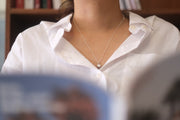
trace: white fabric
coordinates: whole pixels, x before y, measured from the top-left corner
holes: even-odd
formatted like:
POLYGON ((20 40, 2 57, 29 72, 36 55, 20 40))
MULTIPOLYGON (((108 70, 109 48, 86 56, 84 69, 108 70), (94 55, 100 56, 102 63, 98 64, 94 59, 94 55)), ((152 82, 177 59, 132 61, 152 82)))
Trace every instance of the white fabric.
POLYGON ((132 34, 124 41, 109 59, 101 69, 98 69, 91 63, 76 49, 66 40, 63 37, 64 31, 70 31, 72 26, 70 22, 71 14, 62 19, 58 23, 48 22, 41 22, 40 24, 30 28, 19 34, 4 64, 2 69, 2 73, 25 73, 29 72, 47 74, 45 73, 62 74, 68 73, 73 76, 74 75, 83 75, 93 79, 96 84, 98 84, 104 88, 115 93, 120 94, 126 95, 129 88, 135 77, 148 66, 157 61, 177 51, 178 45, 180 42, 180 35, 178 29, 171 24, 155 16, 152 16, 145 19, 134 13, 130 13, 130 24, 129 30, 132 34))

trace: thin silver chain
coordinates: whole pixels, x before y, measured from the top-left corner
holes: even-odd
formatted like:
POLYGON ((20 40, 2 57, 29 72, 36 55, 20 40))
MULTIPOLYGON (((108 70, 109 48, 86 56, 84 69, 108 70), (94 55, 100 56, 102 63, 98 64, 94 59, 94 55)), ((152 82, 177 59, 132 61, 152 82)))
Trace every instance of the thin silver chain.
POLYGON ((102 65, 99 63, 104 59, 105 53, 106 53, 108 49, 110 44, 114 37, 116 32, 121 24, 124 22, 125 18, 124 15, 122 19, 120 22, 117 26, 112 35, 110 39, 109 39, 103 52, 103 55, 98 61, 93 51, 89 45, 88 46, 87 40, 83 34, 80 30, 80 29, 77 24, 74 18, 73 20, 74 24, 80 34, 81 37, 84 42, 91 53, 97 63, 97 68, 98 67, 99 68, 102 66, 98 66, 98 65, 102 65))

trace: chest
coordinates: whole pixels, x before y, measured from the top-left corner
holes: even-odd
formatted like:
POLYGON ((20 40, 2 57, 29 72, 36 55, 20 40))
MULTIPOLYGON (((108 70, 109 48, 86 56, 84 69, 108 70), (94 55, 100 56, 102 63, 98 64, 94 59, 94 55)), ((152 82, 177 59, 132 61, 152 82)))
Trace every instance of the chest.
POLYGON ((131 34, 127 31, 125 31, 118 34, 112 36, 111 34, 105 35, 104 34, 98 35, 97 34, 92 37, 88 37, 86 38, 80 35, 79 37, 78 35, 71 38, 67 37, 66 40, 81 54, 90 62, 95 66, 98 67, 99 64, 101 66, 98 68, 102 67, 119 47, 130 35, 131 34))

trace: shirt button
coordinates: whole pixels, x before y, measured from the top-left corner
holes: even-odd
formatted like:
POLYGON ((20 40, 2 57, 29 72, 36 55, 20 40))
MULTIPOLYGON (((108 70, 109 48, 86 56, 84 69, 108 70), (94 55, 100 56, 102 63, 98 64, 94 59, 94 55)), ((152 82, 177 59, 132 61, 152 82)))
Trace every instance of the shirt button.
POLYGON ((146 30, 147 28, 147 26, 143 25, 142 28, 146 30))
POLYGON ((101 78, 102 77, 102 73, 98 72, 96 75, 97 78, 101 78))
POLYGON ((131 25, 130 28, 131 30, 135 30, 137 28, 133 25, 131 25))
POLYGON ((107 89, 107 85, 106 81, 107 83, 104 73, 98 70, 98 72, 97 70, 95 76, 97 80, 97 84, 101 86, 102 88, 106 90, 107 89))

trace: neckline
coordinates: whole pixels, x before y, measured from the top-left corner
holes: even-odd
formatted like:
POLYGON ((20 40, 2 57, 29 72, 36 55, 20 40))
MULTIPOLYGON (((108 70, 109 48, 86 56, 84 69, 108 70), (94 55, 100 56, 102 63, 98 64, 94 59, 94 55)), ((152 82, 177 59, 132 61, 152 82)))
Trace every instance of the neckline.
MULTIPOLYGON (((68 44, 71 48, 71 50, 72 48, 74 52, 75 51, 78 55, 79 56, 82 58, 83 58, 83 60, 87 63, 89 64, 85 66, 90 67, 92 67, 98 69, 95 65, 86 58, 80 51, 71 44, 68 40, 64 38, 64 37, 63 35, 62 40, 68 44)), ((81 65, 83 64, 79 64, 77 65, 81 65)), ((99 69, 100 70, 103 66, 99 69)))
MULTIPOLYGON (((75 47, 65 38, 64 37, 63 35, 62 40, 68 44, 69 46, 70 44, 71 49, 72 49, 79 55, 77 56, 81 56, 86 63, 88 63, 88 65, 83 64, 86 65, 84 66, 96 68, 98 70, 103 70, 104 67, 111 62, 115 60, 112 58, 115 58, 115 54, 119 51, 119 48, 120 50, 124 42, 128 40, 132 35, 131 33, 124 41, 113 53, 106 61, 102 66, 103 67, 98 68, 95 66, 97 65, 95 65, 90 61, 88 60, 90 59, 88 59, 75 47)), ((84 65, 80 63, 80 64, 77 65, 84 65)))

